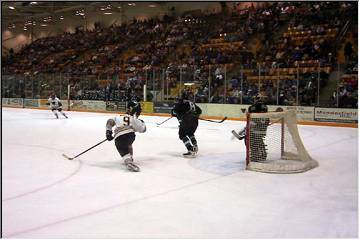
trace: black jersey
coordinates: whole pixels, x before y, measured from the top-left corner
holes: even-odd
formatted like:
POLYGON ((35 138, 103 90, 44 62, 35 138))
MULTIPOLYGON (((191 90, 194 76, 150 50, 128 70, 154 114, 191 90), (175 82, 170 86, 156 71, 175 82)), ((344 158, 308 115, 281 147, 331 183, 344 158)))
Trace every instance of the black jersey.
MULTIPOLYGON (((270 121, 270 119, 268 118, 258 118, 255 117, 251 118, 251 123, 253 130, 265 132, 266 134, 266 130, 269 125, 270 121)), ((249 107, 248 112, 251 113, 264 113, 268 112, 268 108, 267 107, 263 102, 259 101, 249 107)))
POLYGON ((258 103, 254 103, 253 105, 249 106, 248 111, 250 113, 264 113, 268 112, 268 108, 267 107, 264 103, 260 102, 256 102, 258 103))
POLYGON ((201 116, 202 111, 196 104, 190 101, 186 100, 176 103, 175 105, 171 112, 172 116, 176 116, 179 120, 181 120, 185 117, 183 116, 192 115, 198 117, 200 114, 201 116))

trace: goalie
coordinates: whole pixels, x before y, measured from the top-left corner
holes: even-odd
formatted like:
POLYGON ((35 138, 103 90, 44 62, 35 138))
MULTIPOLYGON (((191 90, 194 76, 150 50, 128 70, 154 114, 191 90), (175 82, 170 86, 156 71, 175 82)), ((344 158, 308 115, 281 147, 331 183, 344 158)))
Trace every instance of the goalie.
MULTIPOLYGON (((264 142, 264 139, 266 135, 267 128, 269 125, 269 118, 252 118, 250 122, 248 123, 250 127, 250 149, 252 156, 253 154, 253 159, 261 161, 262 160, 266 160, 267 155, 266 150, 266 146, 264 142)), ((262 100, 262 97, 259 95, 255 97, 254 102, 248 109, 248 113, 265 113, 269 111, 267 107, 262 100)), ((237 132, 234 130, 232 130, 232 134, 239 140, 245 139, 245 145, 248 145, 246 135, 247 129, 245 126, 241 131, 237 132)))

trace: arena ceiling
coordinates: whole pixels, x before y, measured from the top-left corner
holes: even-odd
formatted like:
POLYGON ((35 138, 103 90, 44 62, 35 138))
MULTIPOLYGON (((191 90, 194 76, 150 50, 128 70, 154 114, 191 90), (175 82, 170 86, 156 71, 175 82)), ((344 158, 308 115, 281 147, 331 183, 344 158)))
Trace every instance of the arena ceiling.
MULTIPOLYGON (((117 2, 107 1, 60 1, 40 1, 42 2, 24 1, 20 2, 14 1, 9 1, 5 2, 2 2, 2 27, 6 28, 13 24, 19 24, 34 21, 42 21, 51 15, 50 21, 53 21, 59 17, 70 17, 76 19, 75 17, 76 13, 80 14, 92 13, 96 12, 103 13, 107 12, 118 13, 126 13, 128 10, 141 12, 145 11, 149 11, 149 9, 154 12, 158 11, 163 12, 181 4, 187 5, 191 5, 191 2, 159 2, 141 1, 127 2, 121 1, 117 2)), ((202 2, 205 4, 210 2, 202 2)), ((213 4, 217 2, 212 2, 213 4)))

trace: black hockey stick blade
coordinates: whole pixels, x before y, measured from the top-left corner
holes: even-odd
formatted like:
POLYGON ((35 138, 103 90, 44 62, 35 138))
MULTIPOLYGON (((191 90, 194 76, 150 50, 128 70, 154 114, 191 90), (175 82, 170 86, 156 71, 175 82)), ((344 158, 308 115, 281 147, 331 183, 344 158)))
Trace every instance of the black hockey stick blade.
POLYGON ((66 155, 67 154, 62 154, 63 157, 69 160, 73 160, 75 158, 72 158, 66 155))
POLYGON ((220 123, 224 122, 227 118, 228 117, 224 117, 223 119, 219 121, 207 119, 199 118, 201 120, 212 122, 216 123, 220 123))

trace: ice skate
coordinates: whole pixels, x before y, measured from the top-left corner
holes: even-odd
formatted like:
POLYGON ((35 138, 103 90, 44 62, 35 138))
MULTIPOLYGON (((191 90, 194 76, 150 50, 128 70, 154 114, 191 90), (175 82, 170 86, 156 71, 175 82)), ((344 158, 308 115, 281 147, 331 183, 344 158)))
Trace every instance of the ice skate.
POLYGON ((129 158, 124 161, 126 166, 129 171, 135 172, 139 172, 140 170, 140 168, 136 165, 133 163, 133 159, 129 158))
POLYGON ((139 172, 140 170, 140 168, 138 166, 131 162, 127 163, 126 162, 126 166, 129 171, 135 172, 139 172))
POLYGON ((184 157, 187 158, 195 158, 196 156, 196 152, 189 150, 188 152, 183 154, 184 157))

